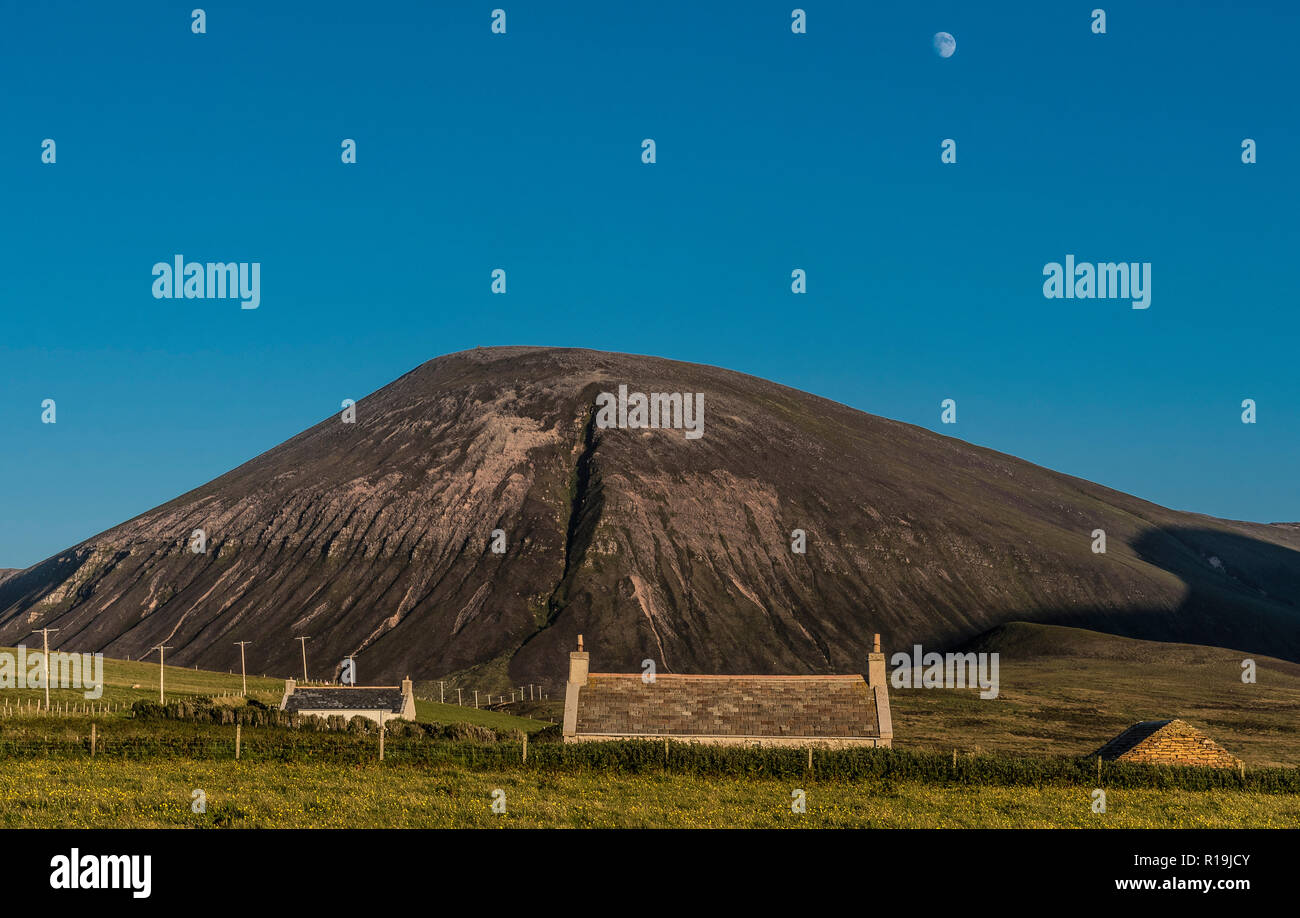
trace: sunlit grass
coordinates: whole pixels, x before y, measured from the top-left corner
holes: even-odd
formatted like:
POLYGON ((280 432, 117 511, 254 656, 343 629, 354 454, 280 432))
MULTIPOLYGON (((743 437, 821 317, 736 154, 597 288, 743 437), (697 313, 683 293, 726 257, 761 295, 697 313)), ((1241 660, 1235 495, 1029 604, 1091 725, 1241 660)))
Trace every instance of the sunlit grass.
POLYGON ((1300 796, 1227 791, 1110 790, 1105 814, 1093 814, 1091 790, 1077 787, 946 787, 914 783, 884 784, 656 775, 569 774, 479 771, 453 766, 333 765, 171 760, 138 763, 103 760, 30 760, 7 763, 0 775, 0 827, 604 827, 743 828, 944 827, 1175 827, 1300 827, 1300 796), (806 814, 791 812, 791 792, 805 790, 806 814), (506 814, 491 812, 492 793, 497 788, 505 792, 506 814), (206 812, 191 812, 195 789, 206 794, 206 812))

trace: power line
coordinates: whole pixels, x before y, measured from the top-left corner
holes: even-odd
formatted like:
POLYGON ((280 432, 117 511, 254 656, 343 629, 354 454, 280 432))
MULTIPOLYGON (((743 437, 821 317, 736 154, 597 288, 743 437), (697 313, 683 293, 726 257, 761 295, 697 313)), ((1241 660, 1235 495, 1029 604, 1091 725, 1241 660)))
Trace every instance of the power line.
POLYGON ((157 649, 160 654, 160 704, 165 704, 164 685, 165 675, 164 662, 164 651, 172 647, 160 644, 150 649, 157 649))
POLYGON ((300 641, 302 649, 303 673, 303 681, 305 684, 308 680, 307 667, 307 661, 305 651, 305 642, 311 638, 308 636, 302 636, 295 638, 300 641))
POLYGON ((241 673, 243 689, 243 694, 247 696, 246 670, 245 665, 245 645, 252 643, 251 641, 241 641, 234 643, 241 647, 241 673))

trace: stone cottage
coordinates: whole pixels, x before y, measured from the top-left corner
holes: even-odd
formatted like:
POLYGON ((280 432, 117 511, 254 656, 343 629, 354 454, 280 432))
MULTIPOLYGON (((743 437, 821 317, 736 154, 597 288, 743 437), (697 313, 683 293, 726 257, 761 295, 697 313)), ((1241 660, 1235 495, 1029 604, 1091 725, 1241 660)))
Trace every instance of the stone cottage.
POLYGON ((1231 768, 1240 768, 1242 762, 1198 729, 1179 719, 1141 722, 1131 726, 1099 749, 1096 755, 1103 759, 1153 764, 1231 768))
POLYGON ((381 723, 394 719, 414 720, 416 716, 412 682, 409 677, 402 681, 401 686, 378 686, 368 687, 346 686, 315 686, 298 688, 294 679, 287 679, 284 695, 280 706, 281 710, 322 717, 339 716, 349 719, 355 716, 362 716, 381 723))
POLYGON ((876 634, 873 651, 867 657, 866 678, 861 674, 829 675, 698 675, 589 672, 589 656, 578 636, 578 651, 570 654, 562 736, 565 742, 623 739, 658 739, 726 745, 782 746, 891 746, 892 736, 885 659, 876 634))

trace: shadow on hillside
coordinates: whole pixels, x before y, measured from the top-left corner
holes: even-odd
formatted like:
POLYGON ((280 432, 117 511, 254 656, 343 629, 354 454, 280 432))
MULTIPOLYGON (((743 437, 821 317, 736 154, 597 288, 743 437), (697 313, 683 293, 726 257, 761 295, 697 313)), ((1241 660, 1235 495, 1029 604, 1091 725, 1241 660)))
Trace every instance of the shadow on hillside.
MULTIPOLYGON (((1073 627, 1150 641, 1209 645, 1300 662, 1300 551, 1274 543, 1209 528, 1176 527, 1149 530, 1132 543, 1131 548, 1143 560, 1180 578, 1188 593, 1175 608, 1144 606, 1139 596, 1132 606, 1117 608, 1078 608, 1029 612, 1012 617, 1025 621, 1073 627)), ((979 637, 963 642, 972 645, 979 637)))

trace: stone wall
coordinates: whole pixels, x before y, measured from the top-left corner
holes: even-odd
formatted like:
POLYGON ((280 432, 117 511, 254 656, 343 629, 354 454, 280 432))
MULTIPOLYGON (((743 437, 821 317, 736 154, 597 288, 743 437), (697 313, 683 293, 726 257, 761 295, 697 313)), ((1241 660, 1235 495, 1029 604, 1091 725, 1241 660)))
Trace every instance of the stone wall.
POLYGON ((1203 733, 1188 724, 1175 720, 1155 732, 1118 758, 1122 760, 1142 763, 1229 768, 1238 768, 1242 761, 1224 749, 1203 733))

